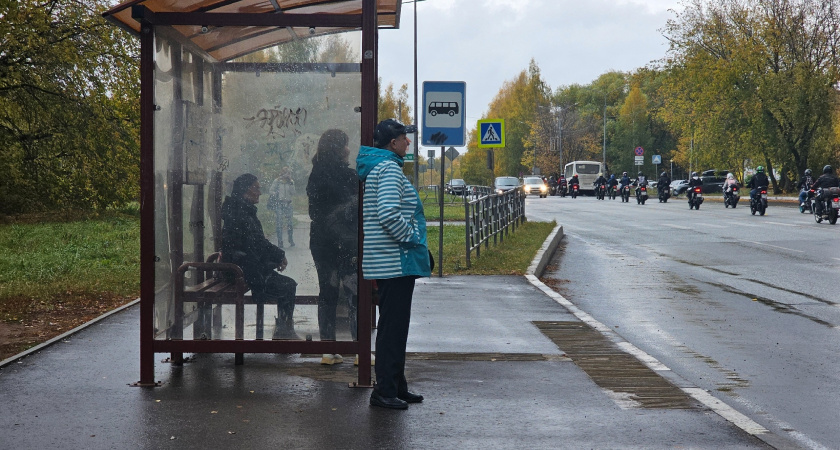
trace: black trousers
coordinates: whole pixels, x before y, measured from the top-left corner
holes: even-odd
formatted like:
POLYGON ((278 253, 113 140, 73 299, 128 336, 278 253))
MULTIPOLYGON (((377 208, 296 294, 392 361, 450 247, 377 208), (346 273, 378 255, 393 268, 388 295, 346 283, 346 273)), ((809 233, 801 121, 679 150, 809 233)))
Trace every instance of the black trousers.
POLYGON ((412 276, 377 280, 379 296, 379 316, 375 346, 376 354, 375 372, 376 376, 376 390, 381 396, 391 398, 397 396, 398 392, 406 392, 408 388, 405 373, 406 346, 409 328, 412 299, 416 278, 412 276))
POLYGON ((277 303, 278 315, 281 321, 292 321, 295 306, 296 288, 297 284, 292 278, 272 271, 268 276, 255 282, 249 282, 254 300, 258 303, 277 303))
POLYGON ((357 270, 353 260, 356 252, 351 253, 338 251, 336 246, 326 246, 314 245, 310 239, 311 251, 319 280, 318 313, 319 332, 321 340, 336 340, 336 310, 340 300, 347 304, 350 330, 352 339, 357 340, 357 270))

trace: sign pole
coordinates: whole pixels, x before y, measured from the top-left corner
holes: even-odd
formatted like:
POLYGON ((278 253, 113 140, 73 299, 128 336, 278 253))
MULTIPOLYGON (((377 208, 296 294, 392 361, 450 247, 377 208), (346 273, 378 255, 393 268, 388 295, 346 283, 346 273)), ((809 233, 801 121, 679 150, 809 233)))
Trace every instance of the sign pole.
MULTIPOLYGON (((444 198, 443 191, 441 191, 439 207, 440 212, 439 235, 439 245, 438 251, 439 255, 438 260, 438 267, 439 277, 443 277, 443 238, 444 232, 443 228, 444 208, 444 198)), ((444 185, 445 169, 445 147, 441 145, 441 147, 440 189, 442 190, 444 185)))

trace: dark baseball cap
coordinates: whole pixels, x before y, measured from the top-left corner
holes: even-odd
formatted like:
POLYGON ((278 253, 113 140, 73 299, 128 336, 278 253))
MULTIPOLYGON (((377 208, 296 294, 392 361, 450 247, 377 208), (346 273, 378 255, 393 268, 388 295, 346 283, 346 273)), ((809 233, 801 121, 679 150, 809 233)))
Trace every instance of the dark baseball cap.
POLYGON ((387 119, 380 122, 376 127, 374 133, 374 145, 379 148, 383 148, 393 139, 395 139, 404 134, 415 133, 418 128, 414 125, 405 125, 394 119, 387 119))

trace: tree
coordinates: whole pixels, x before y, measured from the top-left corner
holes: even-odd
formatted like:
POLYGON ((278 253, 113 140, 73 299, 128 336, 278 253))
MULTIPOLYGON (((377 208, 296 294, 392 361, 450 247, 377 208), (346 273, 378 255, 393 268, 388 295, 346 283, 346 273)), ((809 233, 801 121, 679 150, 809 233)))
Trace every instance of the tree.
POLYGON ((136 40, 120 29, 106 23, 98 14, 109 5, 106 0, 21 0, 0 3, 0 149, 0 166, 5 176, 0 179, 0 213, 16 213, 55 207, 96 208, 122 204, 137 199, 139 187, 139 77, 137 69, 138 51, 136 40))
POLYGON ((682 134, 679 158, 689 157, 689 162, 713 165, 766 165, 776 191, 787 186, 791 177, 802 173, 815 159, 821 161, 836 160, 836 140, 832 136, 832 123, 836 120, 838 95, 835 84, 840 74, 840 57, 837 52, 840 37, 836 31, 840 25, 836 3, 811 0, 722 0, 715 2, 693 0, 687 4, 685 10, 667 24, 666 33, 671 42, 666 68, 672 76, 663 86, 667 99, 661 117, 682 134), (687 142, 701 149, 699 155, 686 148, 687 142), (782 187, 777 183, 775 172, 782 175, 782 187))
POLYGON ((408 99, 408 84, 403 84, 395 93, 393 83, 389 83, 385 88, 383 93, 381 77, 379 81, 378 106, 378 115, 377 122, 390 118, 395 118, 400 122, 406 124, 411 124, 411 113, 412 109, 408 99))

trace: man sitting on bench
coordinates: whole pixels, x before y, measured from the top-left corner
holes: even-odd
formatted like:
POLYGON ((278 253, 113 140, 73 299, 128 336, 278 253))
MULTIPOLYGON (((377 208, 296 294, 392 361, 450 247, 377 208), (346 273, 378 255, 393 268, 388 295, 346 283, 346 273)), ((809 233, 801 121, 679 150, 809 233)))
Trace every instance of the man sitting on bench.
POLYGON ((266 239, 261 223, 257 217, 257 204, 261 195, 260 184, 256 176, 249 174, 243 174, 234 181, 231 195, 225 199, 222 208, 223 225, 222 234, 222 261, 238 265, 242 270, 246 282, 250 287, 254 302, 261 304, 268 302, 276 303, 278 310, 273 339, 300 339, 294 330, 293 317, 297 283, 291 278, 280 274, 274 269, 284 270, 288 264, 284 251, 266 239))

